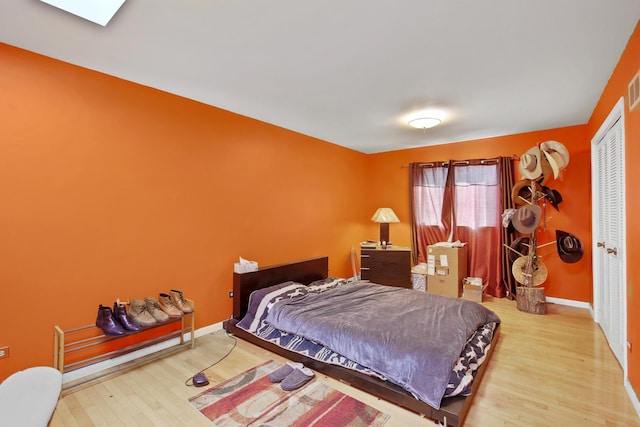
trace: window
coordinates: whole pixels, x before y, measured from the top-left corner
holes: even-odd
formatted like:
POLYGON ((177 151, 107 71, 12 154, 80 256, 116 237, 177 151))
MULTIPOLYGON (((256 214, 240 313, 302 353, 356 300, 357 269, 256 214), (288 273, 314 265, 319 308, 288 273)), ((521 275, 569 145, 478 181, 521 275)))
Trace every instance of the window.
POLYGON ((495 227, 501 224, 498 211, 499 201, 501 197, 498 184, 498 164, 490 165, 471 165, 455 167, 455 202, 456 222, 457 226, 465 226, 474 229, 485 227, 495 227))
POLYGON ((468 276, 473 277, 480 277, 488 283, 488 292, 495 296, 504 296, 502 255, 503 249, 503 230, 501 218, 504 197, 503 170, 506 176, 511 176, 513 160, 508 158, 486 160, 460 161, 424 163, 414 163, 410 165, 410 193, 412 242, 414 254, 414 262, 427 262, 427 246, 444 241, 460 241, 467 244, 469 256, 468 265, 468 276))

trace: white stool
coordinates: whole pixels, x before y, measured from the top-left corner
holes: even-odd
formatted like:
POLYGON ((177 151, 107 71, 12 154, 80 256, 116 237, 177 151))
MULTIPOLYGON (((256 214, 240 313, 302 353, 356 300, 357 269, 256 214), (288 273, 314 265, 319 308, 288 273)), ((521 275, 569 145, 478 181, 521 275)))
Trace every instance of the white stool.
POLYGON ((14 373, 0 384, 0 425, 5 426, 38 427, 46 427, 56 407, 62 386, 62 375, 56 368, 39 366, 30 368, 14 373))

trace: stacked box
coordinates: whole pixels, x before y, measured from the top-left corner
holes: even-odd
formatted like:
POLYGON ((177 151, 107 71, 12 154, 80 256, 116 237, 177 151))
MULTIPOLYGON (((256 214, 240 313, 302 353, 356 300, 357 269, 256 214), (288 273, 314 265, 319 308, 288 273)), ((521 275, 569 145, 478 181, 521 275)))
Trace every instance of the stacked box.
POLYGON ((462 298, 465 299, 478 302, 482 302, 483 298, 482 299, 484 289, 485 287, 482 282, 482 278, 467 277, 463 279, 463 287, 462 298))
POLYGON ((467 246, 453 247, 435 245, 427 246, 427 292, 444 296, 459 298, 462 290, 462 280, 467 276, 467 246))

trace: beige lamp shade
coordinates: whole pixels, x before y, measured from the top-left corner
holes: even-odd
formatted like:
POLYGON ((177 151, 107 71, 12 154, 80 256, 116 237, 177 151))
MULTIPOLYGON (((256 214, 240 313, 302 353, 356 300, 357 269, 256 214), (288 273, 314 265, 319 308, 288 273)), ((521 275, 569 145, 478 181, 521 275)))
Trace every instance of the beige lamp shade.
POLYGON ((396 223, 401 222, 391 208, 379 208, 374 214, 371 219, 371 220, 375 222, 380 223, 380 242, 389 242, 389 223, 396 223))
POLYGON ((378 208, 374 214, 371 219, 373 222, 382 223, 399 223, 400 221, 394 212, 391 208, 378 208))

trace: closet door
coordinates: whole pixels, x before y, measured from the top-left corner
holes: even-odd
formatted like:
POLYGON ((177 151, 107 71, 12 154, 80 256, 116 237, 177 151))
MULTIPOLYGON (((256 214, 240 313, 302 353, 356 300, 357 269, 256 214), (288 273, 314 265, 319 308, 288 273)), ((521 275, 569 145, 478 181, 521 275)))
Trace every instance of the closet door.
POLYGON ((593 187, 594 219, 593 230, 594 242, 593 249, 594 299, 595 319, 600 325, 614 354, 625 370, 626 318, 625 216, 624 148, 623 119, 623 104, 619 102, 603 125, 593 141, 593 187))

